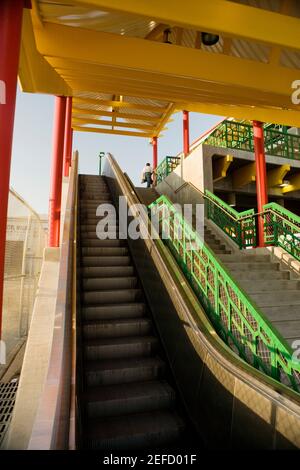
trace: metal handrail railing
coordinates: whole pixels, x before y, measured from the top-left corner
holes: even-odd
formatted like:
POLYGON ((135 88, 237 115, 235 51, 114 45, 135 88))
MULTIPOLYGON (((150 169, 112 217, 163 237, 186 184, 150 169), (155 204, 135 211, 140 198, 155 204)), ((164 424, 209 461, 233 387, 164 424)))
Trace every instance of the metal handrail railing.
POLYGON ((166 196, 162 196, 149 206, 149 210, 157 212, 161 224, 163 236, 196 293, 219 334, 231 348, 237 352, 246 361, 255 367, 263 370, 268 375, 300 392, 300 363, 294 359, 292 349, 280 335, 261 311, 250 299, 234 280, 219 260, 182 216, 176 209, 166 196))
POLYGON ((300 217, 290 211, 275 203, 270 203, 265 205, 264 206, 264 211, 263 215, 264 219, 264 225, 265 243, 268 245, 272 245, 279 246, 300 262, 300 217))
POLYGON ((58 289, 56 302, 52 344, 46 381, 40 402, 30 442, 29 449, 41 449, 46 450, 75 448, 74 417, 74 392, 75 372, 74 353, 73 348, 75 343, 73 338, 74 330, 74 299, 73 295, 74 283, 74 273, 76 269, 75 257, 76 243, 76 236, 75 232, 76 226, 76 202, 78 171, 78 152, 75 152, 71 168, 70 178, 64 222, 61 250, 58 289))

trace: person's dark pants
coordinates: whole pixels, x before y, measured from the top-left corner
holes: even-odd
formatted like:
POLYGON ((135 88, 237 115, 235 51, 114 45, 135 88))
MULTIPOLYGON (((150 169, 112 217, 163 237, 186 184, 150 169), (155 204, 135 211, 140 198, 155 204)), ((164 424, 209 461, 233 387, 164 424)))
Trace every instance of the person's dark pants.
POLYGON ((152 184, 151 172, 147 172, 145 173, 145 177, 147 184, 147 188, 150 188, 152 184))

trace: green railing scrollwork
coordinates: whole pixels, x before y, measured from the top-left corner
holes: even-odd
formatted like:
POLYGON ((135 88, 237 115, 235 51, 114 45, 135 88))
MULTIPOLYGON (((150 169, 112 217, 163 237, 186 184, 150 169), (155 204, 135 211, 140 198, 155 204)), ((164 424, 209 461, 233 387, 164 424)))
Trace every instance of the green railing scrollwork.
POLYGON ((270 203, 265 205, 264 206, 264 223, 265 243, 268 245, 272 245, 279 246, 289 253, 296 259, 300 261, 300 217, 290 211, 275 203, 270 203))
POLYGON ((161 182, 177 167, 180 162, 180 157, 168 156, 166 156, 164 160, 157 166, 156 171, 156 180, 157 184, 161 182))
POLYGON ((215 195, 206 189, 205 194, 205 203, 206 217, 214 222, 217 226, 237 244, 240 249, 254 247, 256 246, 256 228, 255 213, 254 209, 247 210, 242 212, 238 212, 215 195))
MULTIPOLYGON (((229 120, 224 120, 205 141, 205 144, 214 146, 241 150, 245 150, 250 152, 254 152, 254 146, 253 129, 251 124, 229 120)), ((264 128, 265 154, 272 155, 292 159, 300 159, 300 135, 293 134, 288 132, 288 128, 283 126, 269 125, 265 125, 264 128)))
POLYGON ((294 358, 291 348, 273 327, 256 305, 252 303, 246 294, 233 279, 222 264, 199 236, 176 209, 166 196, 162 196, 149 206, 151 214, 156 216, 160 223, 162 237, 172 252, 215 327, 218 333, 227 344, 246 361, 270 376, 300 392, 300 362, 294 358))

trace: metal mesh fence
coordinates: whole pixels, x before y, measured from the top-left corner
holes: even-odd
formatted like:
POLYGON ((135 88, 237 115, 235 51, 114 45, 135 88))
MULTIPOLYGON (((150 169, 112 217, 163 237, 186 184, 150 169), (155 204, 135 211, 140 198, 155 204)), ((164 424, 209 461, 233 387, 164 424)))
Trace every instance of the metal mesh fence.
POLYGON ((19 341, 27 335, 31 318, 32 310, 42 263, 43 251, 46 244, 46 232, 38 215, 19 195, 10 189, 9 197, 5 254, 4 289, 3 309, 2 338, 6 345, 6 352, 7 357, 19 341))

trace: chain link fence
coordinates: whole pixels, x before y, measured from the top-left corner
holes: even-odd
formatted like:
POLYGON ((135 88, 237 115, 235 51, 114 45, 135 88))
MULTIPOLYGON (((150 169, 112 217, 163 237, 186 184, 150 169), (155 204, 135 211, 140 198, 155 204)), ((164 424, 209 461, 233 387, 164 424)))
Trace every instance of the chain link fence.
POLYGON ((6 354, 7 358, 22 339, 27 336, 42 263, 44 246, 46 246, 46 232, 38 215, 15 191, 10 190, 9 197, 5 253, 4 290, 3 309, 2 338, 6 346, 6 354))

